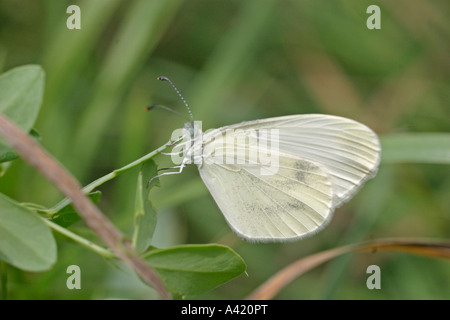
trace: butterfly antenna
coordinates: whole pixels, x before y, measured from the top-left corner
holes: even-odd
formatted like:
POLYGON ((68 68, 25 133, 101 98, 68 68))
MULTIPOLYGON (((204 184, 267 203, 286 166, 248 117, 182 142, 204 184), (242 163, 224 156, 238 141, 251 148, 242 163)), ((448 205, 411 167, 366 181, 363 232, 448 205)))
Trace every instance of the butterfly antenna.
POLYGON ((170 108, 163 105, 151 105, 147 107, 146 108, 147 111, 157 108, 160 108, 173 113, 189 121, 189 119, 184 115, 170 108))
POLYGON ((192 122, 194 121, 193 116, 191 110, 188 105, 186 101, 177 88, 172 82, 170 79, 164 76, 160 76, 156 79, 162 81, 167 81, 171 85, 183 102, 186 107, 188 111, 192 122))

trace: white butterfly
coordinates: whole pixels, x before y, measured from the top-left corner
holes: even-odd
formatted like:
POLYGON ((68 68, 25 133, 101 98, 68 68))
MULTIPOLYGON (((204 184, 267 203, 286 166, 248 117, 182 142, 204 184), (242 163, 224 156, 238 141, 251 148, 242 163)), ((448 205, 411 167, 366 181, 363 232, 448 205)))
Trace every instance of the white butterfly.
POLYGON ((217 129, 201 134, 201 130, 190 121, 186 126, 191 135, 180 167, 180 172, 186 164, 193 162, 197 164, 202 179, 234 232, 246 240, 264 242, 297 240, 318 232, 329 222, 335 209, 352 198, 367 180, 375 176, 379 165, 381 148, 377 135, 368 127, 353 120, 341 117, 321 114, 305 114, 279 117, 245 122, 217 129), (276 165, 261 162, 257 157, 249 161, 248 155, 256 150, 277 158, 276 165), (259 143, 267 132, 277 132, 277 138, 269 136, 270 142, 276 145, 276 150, 259 143), (234 151, 233 157, 224 160, 230 150, 234 151))

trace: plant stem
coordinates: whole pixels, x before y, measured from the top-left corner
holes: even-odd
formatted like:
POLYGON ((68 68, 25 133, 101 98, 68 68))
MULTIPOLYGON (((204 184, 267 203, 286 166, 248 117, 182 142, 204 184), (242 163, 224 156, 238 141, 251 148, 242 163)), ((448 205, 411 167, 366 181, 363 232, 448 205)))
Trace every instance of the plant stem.
MULTIPOLYGON (((102 177, 99 178, 82 188, 83 193, 87 194, 99 186, 108 181, 113 179, 121 174, 134 168, 157 155, 175 142, 170 140, 160 147, 140 158, 118 169, 116 169, 102 177)), ((65 198, 47 211, 46 211, 50 216, 60 210, 71 202, 69 198, 65 198)))
POLYGON ((48 220, 48 219, 41 217, 42 220, 50 227, 56 231, 62 234, 84 246, 105 258, 114 258, 115 256, 111 251, 100 246, 84 238, 53 222, 48 220))
POLYGON ((0 260, 0 300, 6 300, 7 298, 7 278, 8 280, 7 267, 8 267, 6 262, 0 260))

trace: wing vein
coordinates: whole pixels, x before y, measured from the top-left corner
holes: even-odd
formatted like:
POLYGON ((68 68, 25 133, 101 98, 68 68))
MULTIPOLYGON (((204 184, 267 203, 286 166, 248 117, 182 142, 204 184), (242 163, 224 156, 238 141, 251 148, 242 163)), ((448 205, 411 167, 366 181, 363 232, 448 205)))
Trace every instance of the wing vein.
MULTIPOLYGON (((285 212, 298 222, 307 230, 309 230, 309 228, 302 223, 298 218, 287 209, 276 201, 273 197, 269 195, 262 189, 256 184, 254 184, 259 191, 266 195, 266 196, 271 202, 276 204, 279 207, 283 208, 285 212)), ((262 181, 268 185, 273 188, 302 203, 306 205, 306 204, 291 195, 286 193, 270 184, 262 180, 262 181)), ((288 224, 280 217, 280 220, 291 230, 297 235, 297 232, 288 224)), ((306 215, 312 222, 317 225, 321 225, 311 217, 308 215, 306 215)), ((247 171, 246 172, 248 173, 257 178, 259 178, 247 171)), ((282 235, 283 233, 279 230, 282 235)), ((315 211, 315 210, 311 208, 311 209, 315 211)))
POLYGON ((258 176, 253 173, 249 171, 244 169, 245 171, 259 180, 275 189, 284 194, 300 202, 315 212, 320 216, 323 217, 318 211, 309 205, 304 202, 300 199, 299 199, 295 196, 282 190, 279 188, 265 181, 258 176))

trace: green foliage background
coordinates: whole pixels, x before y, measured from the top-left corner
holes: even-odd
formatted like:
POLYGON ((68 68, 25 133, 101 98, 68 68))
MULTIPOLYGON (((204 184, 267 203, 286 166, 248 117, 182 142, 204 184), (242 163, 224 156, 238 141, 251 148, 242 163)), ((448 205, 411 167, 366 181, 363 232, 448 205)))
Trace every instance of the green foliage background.
MULTIPOLYGON (((291 114, 326 113, 352 118, 373 128, 390 148, 383 158, 379 173, 351 202, 337 210, 331 224, 317 235, 304 241, 284 244, 254 244, 241 241, 231 231, 193 166, 187 168, 182 175, 162 177, 162 188, 154 188, 150 195, 159 215, 153 245, 162 248, 177 244, 218 243, 230 246, 244 258, 248 266, 247 273, 217 289, 192 298, 225 299, 243 298, 276 271, 300 257, 343 244, 385 237, 415 237, 448 238, 450 233, 450 168, 444 164, 425 164, 423 158, 415 156, 415 145, 409 145, 411 156, 399 157, 394 151, 405 143, 388 140, 391 134, 446 133, 450 131, 449 85, 450 65, 449 53, 450 26, 448 19, 450 7, 446 0, 424 1, 415 0, 377 1, 381 9, 382 30, 368 30, 366 8, 374 2, 363 0, 318 1, 280 0, 196 0, 192 1, 154 0, 119 1, 3 0, 0 4, 0 72, 25 64, 41 64, 46 72, 44 103, 35 126, 42 136, 42 144, 84 184, 136 159, 166 142, 174 129, 183 126, 183 120, 159 109, 145 114, 144 108, 150 104, 164 104, 185 113, 182 103, 167 83, 155 81, 158 74, 170 77, 182 92, 192 109, 195 119, 203 121, 204 130, 247 120, 291 114), (72 3, 81 7, 82 30, 68 30, 66 9, 72 3)), ((445 299, 450 298, 450 266, 448 261, 384 252, 342 257, 308 273, 289 285, 278 297, 282 299, 445 299), (382 290, 371 291, 366 288, 366 267, 373 263, 382 269, 382 290)), ((130 273, 113 267, 88 250, 56 234, 58 242, 58 262, 49 272, 30 273, 11 268, 9 275, 9 297, 13 299, 57 299, 152 298, 155 294, 130 273), (80 265, 82 273, 82 290, 67 290, 65 269, 72 264, 80 265)), ((39 203, 50 206, 62 198, 56 189, 24 162, 14 161, 0 181, 0 191, 19 201, 39 203)), ((137 170, 102 186, 101 209, 125 232, 132 233, 137 170)), ((94 239, 80 221, 70 229, 94 239)), ((160 156, 155 159, 160 167, 170 165, 170 157, 160 156)), ((449 143, 441 138, 443 149, 449 143)))

